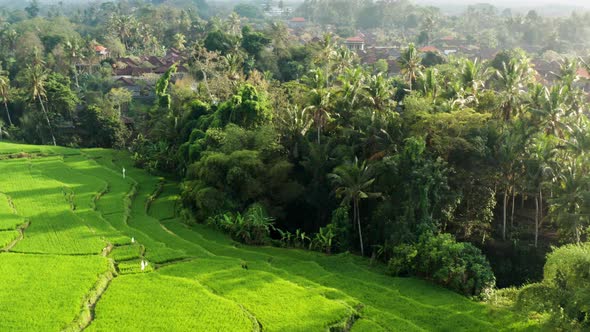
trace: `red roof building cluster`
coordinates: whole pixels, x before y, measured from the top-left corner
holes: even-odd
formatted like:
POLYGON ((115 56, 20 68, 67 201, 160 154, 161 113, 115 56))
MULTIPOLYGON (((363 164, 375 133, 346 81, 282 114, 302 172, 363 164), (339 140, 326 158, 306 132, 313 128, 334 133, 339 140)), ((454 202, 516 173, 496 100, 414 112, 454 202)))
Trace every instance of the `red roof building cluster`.
POLYGON ((418 50, 421 52, 427 53, 425 52, 439 52, 438 48, 437 48, 434 46, 425 46, 421 48, 418 50))

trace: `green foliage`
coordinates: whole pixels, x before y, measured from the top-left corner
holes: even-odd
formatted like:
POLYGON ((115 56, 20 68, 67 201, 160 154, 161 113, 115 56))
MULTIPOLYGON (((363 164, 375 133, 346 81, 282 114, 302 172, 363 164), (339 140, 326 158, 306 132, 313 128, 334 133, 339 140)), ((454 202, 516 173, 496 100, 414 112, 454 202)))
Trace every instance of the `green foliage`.
POLYGON ((227 213, 220 217, 218 223, 220 228, 231 234, 233 238, 246 244, 255 245, 261 245, 267 243, 271 229, 274 229, 273 222, 274 219, 268 216, 263 206, 257 203, 250 206, 243 216, 239 212, 234 215, 227 213))
MULTIPOLYGON (((554 298, 551 299, 557 307, 563 309, 564 314, 570 319, 579 323, 584 327, 590 327, 590 245, 587 243, 579 245, 569 245, 558 248, 548 255, 544 271, 544 283, 554 289, 554 298)), ((549 300, 542 297, 543 300, 549 300)))
POLYGON ((424 234, 416 244, 403 244, 394 248, 389 264, 390 272, 395 275, 418 275, 429 279, 436 283, 465 295, 469 296, 486 297, 495 285, 495 278, 488 261, 479 249, 468 243, 457 242, 451 234, 429 235, 424 234))
POLYGON ((242 17, 254 19, 263 17, 263 13, 259 6, 252 4, 242 3, 238 3, 240 4, 235 5, 233 10, 237 14, 242 17))
POLYGON ((204 46, 210 51, 215 52, 219 52, 223 55, 228 54, 237 45, 238 41, 236 37, 227 33, 223 32, 219 30, 215 30, 208 33, 204 41, 204 46))
POLYGON ((217 126, 221 127, 231 123, 236 124, 245 128, 253 128, 268 123, 272 118, 272 113, 264 92, 259 92, 255 87, 249 84, 245 84, 239 88, 239 92, 230 99, 219 106, 216 112, 217 122, 213 122, 213 126, 217 126))
POLYGON ((241 47, 250 55, 254 57, 258 57, 260 52, 272 41, 262 33, 253 31, 249 26, 244 26, 242 29, 242 34, 241 47))
POLYGON ((166 109, 170 109, 171 101, 171 97, 168 93, 168 87, 170 80, 171 76, 178 70, 176 64, 173 64, 158 80, 155 87, 156 91, 156 95, 158 99, 157 103, 159 107, 166 109))
POLYGON ((319 232, 315 234, 311 242, 310 247, 316 250, 323 252, 327 254, 331 254, 333 247, 335 243, 335 236, 332 225, 329 225, 325 227, 320 227, 319 232))
POLYGON ((116 115, 100 108, 97 106, 92 105, 82 109, 79 113, 79 119, 82 130, 81 136, 84 146, 93 147, 114 147, 121 148, 125 146, 129 133, 128 129, 116 115))

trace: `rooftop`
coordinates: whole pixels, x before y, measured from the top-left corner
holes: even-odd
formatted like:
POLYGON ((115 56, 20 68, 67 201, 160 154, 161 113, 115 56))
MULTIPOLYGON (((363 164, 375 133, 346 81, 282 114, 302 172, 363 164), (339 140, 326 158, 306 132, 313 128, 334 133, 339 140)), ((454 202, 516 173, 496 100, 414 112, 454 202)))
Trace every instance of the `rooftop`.
POLYGON ((355 43, 362 43, 364 42, 364 38, 363 40, 362 38, 357 36, 358 37, 350 37, 346 39, 346 42, 355 43))
POLYGON ((419 51, 422 52, 439 52, 439 51, 436 47, 432 46, 427 46, 420 48, 419 51))

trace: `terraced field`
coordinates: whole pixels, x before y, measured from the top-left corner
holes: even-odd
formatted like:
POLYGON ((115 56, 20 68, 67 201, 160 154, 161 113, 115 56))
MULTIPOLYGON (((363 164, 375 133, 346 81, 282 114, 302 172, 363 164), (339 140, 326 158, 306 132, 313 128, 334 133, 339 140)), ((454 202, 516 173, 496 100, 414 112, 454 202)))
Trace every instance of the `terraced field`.
POLYGON ((77 331, 85 329, 93 331, 432 331, 462 330, 469 331, 536 330, 536 323, 509 312, 474 302, 446 290, 416 279, 387 277, 379 266, 370 266, 369 261, 349 254, 328 256, 312 252, 265 247, 248 247, 235 243, 224 235, 200 225, 187 226, 174 215, 179 198, 175 182, 153 176, 133 167, 130 158, 123 152, 99 149, 81 150, 0 143, 0 331, 77 331))

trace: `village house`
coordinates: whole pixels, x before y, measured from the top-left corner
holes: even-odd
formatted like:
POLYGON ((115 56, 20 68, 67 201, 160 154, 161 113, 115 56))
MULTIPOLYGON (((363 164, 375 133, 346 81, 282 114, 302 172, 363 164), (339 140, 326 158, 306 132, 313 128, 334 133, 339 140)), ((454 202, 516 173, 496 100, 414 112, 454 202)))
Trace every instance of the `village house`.
POLYGON ((347 48, 351 50, 362 51, 365 49, 365 43, 364 39, 358 36, 356 37, 351 37, 346 39, 344 43, 344 44, 347 48))
POLYGON ((107 48, 101 45, 95 45, 94 47, 95 55, 103 59, 108 57, 109 56, 109 52, 107 48))
POLYGON ((296 29, 303 28, 306 26, 306 22, 305 18, 301 17, 292 17, 288 22, 288 26, 291 28, 296 29))

